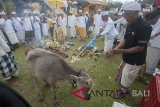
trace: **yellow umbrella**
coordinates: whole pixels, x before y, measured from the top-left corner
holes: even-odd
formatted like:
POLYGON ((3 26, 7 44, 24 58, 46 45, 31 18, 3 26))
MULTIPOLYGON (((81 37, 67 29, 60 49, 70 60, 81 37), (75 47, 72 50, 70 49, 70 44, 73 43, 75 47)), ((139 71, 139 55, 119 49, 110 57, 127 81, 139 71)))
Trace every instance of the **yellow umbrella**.
POLYGON ((56 4, 56 10, 57 8, 58 3, 59 4, 63 4, 64 6, 64 0, 48 0, 48 4, 50 5, 51 4, 56 4))

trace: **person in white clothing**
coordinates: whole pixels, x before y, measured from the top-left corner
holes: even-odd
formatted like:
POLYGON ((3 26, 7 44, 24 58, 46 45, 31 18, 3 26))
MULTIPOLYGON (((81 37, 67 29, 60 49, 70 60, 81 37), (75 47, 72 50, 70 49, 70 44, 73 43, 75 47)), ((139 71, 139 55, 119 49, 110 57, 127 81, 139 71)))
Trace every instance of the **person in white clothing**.
POLYGON ((61 14, 58 14, 57 19, 56 21, 58 26, 60 26, 60 25, 62 18, 61 14))
POLYGON ((78 31, 80 35, 81 39, 83 42, 86 41, 87 34, 86 29, 86 19, 82 12, 82 10, 79 11, 79 16, 77 18, 77 23, 78 31))
POLYGON ((17 17, 16 12, 12 12, 12 18, 11 18, 13 26, 16 31, 17 36, 19 41, 22 41, 20 42, 25 43, 25 32, 23 27, 21 23, 21 18, 17 17))
POLYGON ((105 37, 104 44, 104 54, 108 54, 109 51, 112 50, 114 41, 117 35, 118 35, 118 31, 116 29, 114 25, 114 22, 109 18, 108 13, 107 11, 103 11, 101 15, 102 15, 103 24, 104 28, 104 31, 101 32, 100 35, 105 37))
POLYGON ((99 8, 98 12, 94 17, 94 36, 98 36, 96 35, 100 34, 101 26, 102 19, 101 14, 101 10, 99 8))
POLYGON ((4 12, 0 12, 0 25, 2 28, 2 24, 3 25, 5 21, 6 13, 4 12))
POLYGON ((32 23, 33 23, 34 33, 36 44, 34 45, 38 46, 41 46, 41 42, 42 38, 41 32, 40 19, 38 15, 39 15, 37 11, 33 11, 33 17, 31 17, 32 23))
POLYGON ((24 11, 24 17, 22 19, 23 26, 25 30, 25 37, 26 45, 32 44, 33 38, 34 38, 33 29, 33 25, 30 17, 29 16, 29 12, 28 11, 24 11))
POLYGON ((153 30, 151 36, 150 45, 147 49, 147 53, 146 64, 147 65, 146 70, 146 74, 153 74, 155 70, 156 66, 157 68, 158 63, 160 60, 160 18, 157 23, 154 25, 153 26, 153 30))
POLYGON ((19 46, 18 45, 19 41, 17 37, 16 33, 13 27, 12 20, 10 18, 6 18, 5 21, 5 22, 2 26, 3 29, 7 37, 6 37, 8 41, 8 44, 9 42, 11 46, 12 44, 14 48, 18 48, 19 46))
POLYGON ((126 30, 127 24, 128 24, 126 20, 123 16, 123 13, 118 13, 119 18, 115 21, 114 22, 115 26, 116 24, 116 28, 119 33, 119 34, 116 38, 118 43, 119 42, 124 38, 124 37, 126 30))
POLYGON ((87 11, 85 14, 86 22, 86 28, 87 36, 90 38, 89 34, 90 36, 90 28, 91 24, 90 19, 90 15, 87 11))
POLYGON ((17 81, 18 82, 16 78, 18 77, 18 71, 17 64, 13 55, 12 54, 10 47, 9 47, 4 39, 5 39, 2 31, 1 30, 0 28, 0 72, 2 75, 4 79, 5 80, 6 80, 9 86, 13 86, 17 85, 17 81))
POLYGON ((45 14, 42 14, 41 24, 42 26, 42 34, 44 39, 48 39, 49 34, 48 31, 49 27, 48 29, 47 17, 46 19, 45 14))
POLYGON ((3 33, 4 31, 3 26, 4 28, 5 19, 6 15, 5 12, 0 12, 0 34, 1 34, 3 39, 7 42, 7 41, 3 33), (2 33, 2 31, 3 31, 3 32, 2 33))
POLYGON ((63 14, 61 15, 60 26, 63 32, 64 36, 67 36, 67 27, 66 29, 67 25, 67 21, 63 14))
POLYGON ((78 14, 75 15, 76 21, 75 20, 76 31, 76 35, 79 35, 78 26, 78 14))
POLYGON ((70 12, 70 15, 68 17, 68 25, 70 30, 71 38, 75 38, 76 36, 76 28, 75 30, 76 22, 76 18, 73 14, 72 16, 72 12, 70 12))

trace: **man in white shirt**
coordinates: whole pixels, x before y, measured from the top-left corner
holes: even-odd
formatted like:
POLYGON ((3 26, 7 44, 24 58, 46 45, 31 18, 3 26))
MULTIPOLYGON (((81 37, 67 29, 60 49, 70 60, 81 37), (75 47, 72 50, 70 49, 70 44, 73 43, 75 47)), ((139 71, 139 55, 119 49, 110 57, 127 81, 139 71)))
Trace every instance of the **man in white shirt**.
POLYGON ((64 36, 67 36, 67 30, 66 25, 67 27, 67 21, 65 17, 64 18, 64 14, 61 15, 60 26, 63 32, 64 36))
POLYGON ((75 38, 76 36, 76 28, 75 30, 76 22, 76 18, 73 14, 72 16, 72 12, 70 12, 70 15, 68 17, 68 26, 70 30, 71 38, 75 38))
POLYGON ((19 41, 17 37, 16 33, 13 27, 12 20, 6 17, 4 24, 5 25, 1 25, 4 27, 2 27, 8 39, 8 43, 10 43, 16 48, 20 47, 18 45, 19 41))
POLYGON ((147 62, 146 73, 149 74, 153 74, 157 65, 160 60, 160 19, 159 19, 157 23, 153 26, 153 30, 151 36, 152 39, 150 41, 150 45, 147 49, 147 53, 146 64, 147 62), (155 35, 159 34, 158 36, 155 35))
POLYGON ((37 47, 38 46, 42 45, 41 44, 42 35, 41 34, 40 20, 40 19, 38 15, 39 15, 38 12, 39 11, 33 11, 33 17, 31 17, 32 23, 33 23, 34 33, 37 47))
POLYGON ((87 35, 89 38, 90 32, 90 26, 91 26, 89 13, 87 11, 85 14, 86 22, 86 27, 87 35))
POLYGON ((114 40, 118 34, 118 32, 115 27, 114 24, 114 23, 110 17, 109 19, 108 12, 107 11, 103 11, 101 15, 102 15, 103 25, 104 31, 101 32, 100 35, 105 37, 104 44, 104 54, 108 54, 109 51, 112 50, 113 46, 114 40))
POLYGON ((116 24, 116 28, 119 33, 119 35, 117 37, 118 42, 120 42, 124 37, 126 30, 127 24, 128 24, 126 20, 123 16, 123 13, 118 13, 119 18, 115 21, 114 20, 114 24, 116 24))
POLYGON ((24 13, 24 17, 22 19, 23 26, 25 30, 25 40, 27 45, 30 44, 32 44, 32 41, 34 36, 33 31, 33 27, 31 19, 29 16, 29 12, 25 10, 24 13))
POLYGON ((82 41, 86 41, 86 35, 87 37, 86 28, 86 22, 85 17, 82 12, 82 10, 79 11, 79 17, 78 15, 77 21, 78 31, 80 35, 82 41))
POLYGON ((41 15, 41 19, 42 31, 43 39, 48 39, 49 33, 48 31, 49 27, 48 29, 47 16, 46 18, 45 13, 42 13, 41 15))
POLYGON ((17 36, 19 41, 21 41, 23 44, 25 41, 25 32, 23 27, 21 23, 21 18, 17 17, 16 12, 12 12, 12 18, 11 18, 13 26, 16 31, 17 36))
POLYGON ((2 24, 3 25, 5 21, 6 13, 4 12, 0 12, 0 25, 2 28, 2 24))
POLYGON ((14 86, 18 84, 18 83, 17 79, 16 79, 18 75, 18 71, 17 64, 15 60, 14 56, 13 56, 10 48, 4 39, 5 39, 4 36, 3 32, 2 32, 0 28, 0 72, 2 75, 4 79, 5 80, 6 80, 9 86, 14 86))
POLYGON ((99 8, 98 12, 94 17, 94 36, 98 36, 99 32, 100 34, 101 26, 102 19, 101 14, 101 10, 99 8))
POLYGON ((57 17, 57 21, 56 19, 57 23, 57 25, 60 26, 61 20, 62 18, 60 12, 57 17))

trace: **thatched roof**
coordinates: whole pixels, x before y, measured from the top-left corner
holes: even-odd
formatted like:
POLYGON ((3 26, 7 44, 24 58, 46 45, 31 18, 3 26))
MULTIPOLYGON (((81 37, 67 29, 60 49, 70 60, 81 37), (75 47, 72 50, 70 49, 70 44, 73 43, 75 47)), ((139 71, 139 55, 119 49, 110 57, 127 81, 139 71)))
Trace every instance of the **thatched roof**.
POLYGON ((106 6, 108 4, 103 0, 86 0, 89 4, 98 5, 106 6))
POLYGON ((75 0, 79 3, 77 4, 80 5, 84 7, 88 5, 96 5, 107 6, 108 4, 104 1, 106 0, 75 0))

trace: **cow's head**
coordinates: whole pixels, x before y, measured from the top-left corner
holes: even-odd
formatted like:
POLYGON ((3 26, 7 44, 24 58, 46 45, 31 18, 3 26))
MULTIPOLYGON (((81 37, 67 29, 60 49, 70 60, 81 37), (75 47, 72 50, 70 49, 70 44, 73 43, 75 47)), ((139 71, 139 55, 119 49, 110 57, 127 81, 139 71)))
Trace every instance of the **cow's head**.
POLYGON ((28 52, 36 48, 34 47, 27 47, 25 50, 24 55, 25 53, 25 57, 28 53, 28 52))
POLYGON ((92 81, 93 83, 91 76, 87 73, 87 69, 82 69, 84 70, 81 70, 79 75, 77 76, 74 75, 70 75, 71 79, 75 81, 79 89, 80 88, 84 88, 84 96, 86 100, 90 100, 90 92, 92 85, 92 81))

